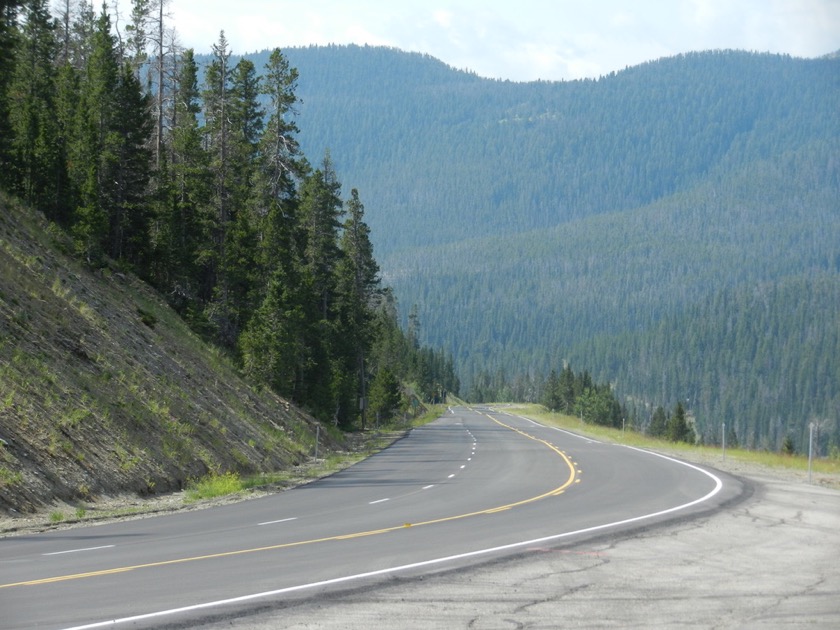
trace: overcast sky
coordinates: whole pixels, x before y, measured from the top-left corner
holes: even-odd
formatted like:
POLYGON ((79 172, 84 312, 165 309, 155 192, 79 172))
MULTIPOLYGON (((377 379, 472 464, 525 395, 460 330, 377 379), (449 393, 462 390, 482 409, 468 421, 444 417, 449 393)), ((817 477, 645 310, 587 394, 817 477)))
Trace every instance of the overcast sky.
POLYGON ((222 29, 236 54, 277 47, 284 48, 313 44, 348 43, 392 46, 407 51, 427 53, 456 68, 472 70, 480 76, 523 81, 539 79, 552 80, 596 77, 653 59, 689 51, 730 48, 762 52, 779 52, 801 57, 817 57, 840 49, 840 0, 506 0, 214 0, 169 0, 168 6, 182 45, 207 53, 222 29))

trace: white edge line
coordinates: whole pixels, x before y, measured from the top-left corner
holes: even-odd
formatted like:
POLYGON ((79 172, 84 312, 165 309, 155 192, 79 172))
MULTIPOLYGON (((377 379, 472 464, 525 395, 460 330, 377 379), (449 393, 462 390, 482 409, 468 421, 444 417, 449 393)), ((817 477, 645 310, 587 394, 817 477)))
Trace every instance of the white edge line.
POLYGON ((55 552, 45 553, 41 556, 51 556, 65 554, 98 550, 116 547, 112 543, 111 545, 107 545, 88 548, 75 549, 55 552))
POLYGON ((684 504, 649 514, 536 539, 429 560, 306 584, 232 598, 128 617, 67 628, 63 630, 87 630, 146 620, 183 613, 235 604, 327 586, 425 567, 436 565, 467 558, 510 550, 525 546, 531 546, 574 536, 621 526, 657 517, 682 510, 706 501, 718 494, 724 485, 720 479, 710 472, 692 464, 657 453, 634 447, 625 446, 634 450, 659 457, 693 469, 706 475, 715 481, 715 487, 703 497, 684 504))
POLYGON ((590 443, 601 444, 601 441, 592 439, 573 432, 556 427, 546 427, 562 433, 566 434, 570 436, 576 437, 590 443))

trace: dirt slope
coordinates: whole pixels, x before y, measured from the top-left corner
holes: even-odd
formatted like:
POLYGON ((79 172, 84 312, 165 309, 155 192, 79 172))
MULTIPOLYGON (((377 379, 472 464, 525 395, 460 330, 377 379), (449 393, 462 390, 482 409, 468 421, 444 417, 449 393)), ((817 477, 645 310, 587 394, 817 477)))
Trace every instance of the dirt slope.
MULTIPOLYGON (((126 493, 150 494, 180 489, 188 480, 215 471, 255 472, 284 469, 310 456, 315 442, 315 420, 274 395, 254 390, 239 377, 226 359, 200 341, 151 289, 134 277, 110 268, 90 271, 67 254, 71 246, 65 237, 41 219, 0 196, 0 513, 12 514, 42 509, 55 501, 89 500, 98 496, 126 493)), ((321 453, 336 447, 336 438, 321 430, 321 453)))

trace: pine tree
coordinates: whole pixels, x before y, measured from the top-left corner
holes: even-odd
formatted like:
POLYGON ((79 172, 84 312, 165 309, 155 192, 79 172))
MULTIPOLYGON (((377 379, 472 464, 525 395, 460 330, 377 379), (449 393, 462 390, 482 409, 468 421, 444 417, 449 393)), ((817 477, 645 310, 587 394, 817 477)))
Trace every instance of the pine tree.
POLYGON ((300 164, 299 147, 296 135, 299 131, 291 116, 295 113, 294 106, 297 101, 296 91, 297 87, 298 73, 295 68, 291 68, 288 61, 279 49, 274 49, 265 68, 262 92, 269 100, 268 120, 260 143, 259 158, 259 171, 260 181, 257 188, 264 193, 264 199, 259 211, 264 214, 271 203, 280 202, 291 197, 295 193, 293 177, 301 174, 302 168, 300 164))
POLYGON ((317 298, 320 318, 325 321, 329 320, 335 291, 335 268, 341 253, 338 246, 338 231, 341 226, 340 220, 343 205, 340 196, 340 183, 334 170, 328 151, 320 167, 305 178, 301 191, 300 219, 303 227, 305 238, 305 264, 317 298))
POLYGON ((665 410, 662 406, 658 406, 654 413, 648 431, 649 435, 653 437, 665 437, 667 434, 668 419, 665 410))
POLYGON ((232 96, 230 57, 227 40, 222 30, 218 42, 212 46, 212 60, 205 74, 205 88, 203 94, 205 123, 204 127, 205 147, 210 158, 209 168, 213 178, 212 193, 212 205, 215 209, 212 228, 214 246, 210 262, 212 266, 211 277, 212 297, 207 307, 207 317, 215 330, 216 341, 229 348, 234 347, 242 323, 237 320, 230 283, 225 267, 236 254, 226 252, 230 232, 236 216, 236 210, 233 204, 233 172, 231 151, 232 139, 231 102, 232 96))
POLYGON ((337 346, 339 342, 335 325, 336 307, 336 266, 341 255, 338 242, 342 204, 340 197, 340 185, 328 154, 320 167, 306 176, 300 190, 299 218, 301 229, 303 258, 302 263, 303 281, 310 295, 306 308, 309 325, 307 345, 311 358, 304 380, 307 400, 317 416, 332 418, 335 423, 350 423, 353 411, 347 406, 341 395, 349 386, 343 373, 337 346))
POLYGON ((376 372, 371 383, 369 395, 369 408, 372 415, 377 421, 381 421, 390 419, 394 412, 398 410, 401 400, 400 385, 398 380, 388 368, 383 367, 376 372))
POLYGON ((365 416, 367 368, 366 360, 375 336, 373 303, 379 292, 379 268, 374 258, 369 228, 364 221, 364 207, 360 200, 358 191, 354 188, 351 192, 351 198, 346 204, 347 218, 344 224, 340 245, 342 255, 336 266, 338 314, 336 342, 336 354, 341 355, 342 373, 356 374, 355 379, 348 379, 347 388, 338 395, 345 401, 342 407, 349 408, 354 394, 362 401, 362 428, 365 429, 365 416))
POLYGON ((259 192, 255 190, 259 141, 263 127, 264 112, 259 104, 260 80, 251 61, 242 58, 231 73, 230 91, 226 113, 229 124, 227 150, 229 193, 229 222, 224 234, 219 264, 217 292, 214 301, 220 321, 224 321, 222 340, 231 347, 235 346, 236 340, 261 300, 260 293, 262 287, 261 270, 258 266, 259 214, 254 211, 260 200, 259 192))
POLYGON ((688 423, 685 410, 681 402, 678 400, 673 414, 668 421, 667 426, 667 435, 668 439, 674 442, 683 442, 694 443, 694 431, 688 423))
POLYGON ((543 392, 543 399, 542 404, 551 411, 556 411, 560 409, 562 405, 560 390, 560 380, 555 370, 552 369, 544 385, 543 392))
POLYGON ((148 206, 146 202, 150 171, 148 146, 151 124, 148 112, 149 102, 130 66, 121 64, 107 11, 104 6, 91 37, 90 55, 80 82, 79 105, 68 152, 72 166, 71 178, 80 192, 80 201, 74 217, 73 231, 79 251, 92 263, 97 263, 105 253, 132 266, 141 274, 145 274, 150 254, 148 206))
POLYGON ((559 409, 564 413, 568 414, 572 413, 574 408, 576 399, 575 384, 576 379, 573 370, 567 364, 561 372, 559 380, 559 409))
POLYGON ((95 28, 84 48, 89 50, 89 57, 83 67, 77 121, 71 149, 70 161, 72 165, 71 176, 80 192, 80 204, 75 213, 73 231, 78 251, 89 263, 98 264, 113 242, 117 222, 111 221, 109 215, 109 203, 116 196, 114 172, 118 158, 119 139, 113 127, 120 72, 109 15, 104 10, 95 22, 95 28))
POLYGON ((156 274, 156 283, 168 296, 171 304, 198 330, 205 332, 202 313, 203 307, 211 298, 215 280, 214 265, 216 248, 213 241, 215 217, 211 202, 212 192, 212 175, 209 168, 210 158, 202 143, 203 137, 198 118, 201 112, 200 95, 198 85, 198 68, 193 52, 191 48, 183 52, 178 68, 173 124, 167 160, 170 174, 170 192, 159 220, 157 246, 160 266, 156 274))
POLYGON ((131 265, 140 276, 149 278, 151 251, 150 232, 151 216, 148 198, 152 157, 149 144, 153 128, 153 121, 150 115, 150 100, 145 94, 130 64, 126 63, 123 67, 117 90, 112 124, 114 129, 110 137, 116 158, 113 171, 114 187, 109 203, 110 207, 111 237, 110 255, 131 265))
POLYGON ((12 129, 9 121, 10 107, 8 95, 8 88, 15 71, 14 51, 17 44, 17 11, 22 2, 18 0, 8 0, 0 5, 0 188, 10 189, 14 182, 13 160, 12 149, 7 139, 12 138, 12 129))
POLYGON ((32 0, 24 6, 24 17, 19 39, 17 61, 9 92, 13 169, 11 173, 15 180, 14 188, 28 204, 42 211, 51 219, 60 219, 62 203, 60 197, 61 183, 65 180, 64 163, 55 113, 56 103, 56 83, 55 62, 57 53, 56 26, 50 15, 47 0, 32 0))

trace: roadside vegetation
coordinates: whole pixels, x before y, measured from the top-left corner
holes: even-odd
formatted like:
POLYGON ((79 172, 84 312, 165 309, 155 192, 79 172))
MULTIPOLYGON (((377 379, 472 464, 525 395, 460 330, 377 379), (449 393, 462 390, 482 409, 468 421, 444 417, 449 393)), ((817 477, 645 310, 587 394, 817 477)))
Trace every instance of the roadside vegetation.
MULTIPOLYGON (((737 447, 726 447, 725 454, 722 445, 692 444, 654 437, 634 430, 630 427, 621 428, 604 426, 582 422, 579 417, 549 411, 544 406, 536 404, 500 404, 498 408, 534 419, 542 423, 564 429, 603 441, 675 454, 690 459, 700 457, 704 462, 716 459, 723 463, 726 459, 771 468, 807 472, 808 468, 808 456, 800 454, 753 450, 749 450, 737 447)), ((838 477, 832 484, 840 488, 840 457, 836 456, 813 458, 811 472, 838 477)))

